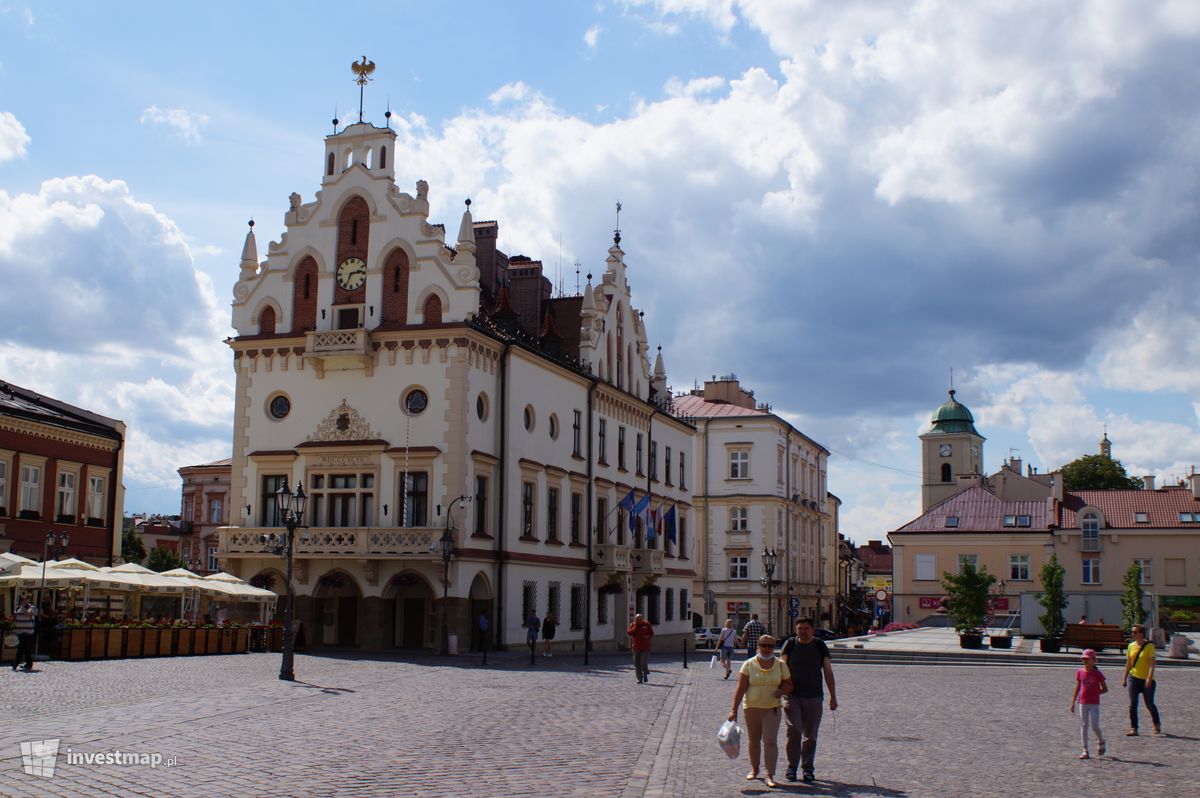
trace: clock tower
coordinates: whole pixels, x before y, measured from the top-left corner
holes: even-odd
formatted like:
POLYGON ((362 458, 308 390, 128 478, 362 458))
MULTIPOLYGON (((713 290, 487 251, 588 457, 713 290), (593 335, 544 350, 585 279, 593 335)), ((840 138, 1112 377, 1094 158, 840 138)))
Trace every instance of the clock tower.
POLYGON ((975 430, 973 417, 968 408, 955 399, 955 391, 951 388, 947 401, 934 412, 929 430, 920 436, 922 444, 922 513, 960 490, 959 476, 966 474, 982 475, 983 443, 986 439, 975 430))

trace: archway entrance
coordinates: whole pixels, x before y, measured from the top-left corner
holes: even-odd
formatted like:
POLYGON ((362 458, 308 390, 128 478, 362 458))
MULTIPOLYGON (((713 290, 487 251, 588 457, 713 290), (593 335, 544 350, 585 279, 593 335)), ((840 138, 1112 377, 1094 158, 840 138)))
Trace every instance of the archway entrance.
POLYGON ((327 573, 320 578, 314 596, 316 622, 318 627, 320 642, 325 645, 354 646, 358 645, 358 613, 361 594, 355 581, 343 572, 334 570, 327 573))
POLYGON ((494 620, 493 601, 490 587, 482 572, 475 576, 470 589, 468 620, 470 631, 471 650, 482 650, 484 636, 479 627, 479 617, 482 612, 487 612, 489 633, 494 629, 494 620))
POLYGON ((433 610, 433 591, 423 577, 414 572, 403 572, 393 577, 388 588, 392 592, 391 613, 393 617, 392 627, 394 647, 408 649, 423 649, 432 647, 430 617, 433 610))

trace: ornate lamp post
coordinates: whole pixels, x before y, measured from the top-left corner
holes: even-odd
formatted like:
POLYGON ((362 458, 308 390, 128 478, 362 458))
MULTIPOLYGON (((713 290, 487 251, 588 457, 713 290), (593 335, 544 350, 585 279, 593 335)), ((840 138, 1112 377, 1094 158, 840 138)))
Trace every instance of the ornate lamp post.
POLYGON ((259 539, 264 551, 286 558, 287 603, 279 680, 294 681, 294 608, 295 598, 293 578, 295 531, 304 525, 304 514, 307 498, 299 481, 294 495, 285 482, 275 494, 278 516, 284 523, 287 534, 281 535, 274 533, 261 535, 259 539))
POLYGON ((52 530, 46 534, 44 543, 41 580, 38 593, 36 611, 37 625, 34 640, 34 656, 37 655, 38 644, 42 634, 43 596, 45 587, 47 560, 51 557, 57 560, 60 555, 66 552, 69 545, 69 533, 64 530, 58 538, 52 530))
POLYGON ((774 609, 772 597, 773 577, 775 570, 777 558, 777 552, 773 549, 764 549, 761 556, 764 573, 765 575, 761 581, 767 590, 768 605, 767 622, 767 626, 768 634, 773 634, 773 627, 774 609))
POLYGON ((454 505, 468 500, 467 495, 462 495, 449 504, 447 508, 444 532, 439 541, 443 568, 443 598, 441 612, 441 655, 445 656, 449 654, 448 605, 448 570, 454 551, 453 527, 451 515, 454 505))

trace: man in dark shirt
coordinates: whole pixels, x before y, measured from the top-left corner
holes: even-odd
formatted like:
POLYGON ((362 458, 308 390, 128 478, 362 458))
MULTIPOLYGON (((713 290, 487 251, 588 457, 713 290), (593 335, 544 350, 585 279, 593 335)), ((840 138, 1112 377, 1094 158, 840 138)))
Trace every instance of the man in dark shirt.
POLYGON ((837 708, 836 691, 829 650, 824 641, 814 637, 814 622, 807 617, 796 621, 796 635, 786 641, 780 653, 781 659, 789 667, 793 688, 792 693, 785 696, 785 719, 787 727, 787 776, 789 780, 796 780, 798 764, 802 769, 804 782, 814 781, 814 761, 818 731, 822 716, 823 689, 822 678, 829 691, 829 709, 834 712, 837 708))

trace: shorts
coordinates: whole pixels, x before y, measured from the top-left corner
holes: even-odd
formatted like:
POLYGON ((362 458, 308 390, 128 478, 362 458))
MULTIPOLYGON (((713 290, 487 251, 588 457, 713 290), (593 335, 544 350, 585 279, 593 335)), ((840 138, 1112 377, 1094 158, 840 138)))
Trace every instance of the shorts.
POLYGON ((734 650, 732 646, 724 646, 719 648, 719 656, 721 661, 727 663, 731 661, 734 650))
POLYGON ((542 635, 543 639, 548 641, 553 640, 555 636, 555 632, 547 632, 542 635))

